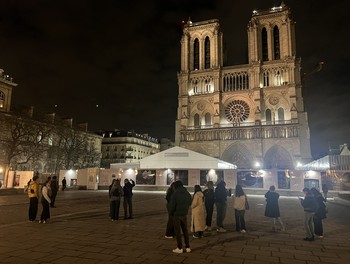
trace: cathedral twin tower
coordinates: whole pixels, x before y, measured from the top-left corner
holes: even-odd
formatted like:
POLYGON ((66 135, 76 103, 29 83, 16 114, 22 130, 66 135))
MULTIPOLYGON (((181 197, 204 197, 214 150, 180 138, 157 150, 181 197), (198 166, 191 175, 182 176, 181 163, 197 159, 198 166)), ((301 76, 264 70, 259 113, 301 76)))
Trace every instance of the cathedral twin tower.
POLYGON ((282 3, 281 7, 276 7, 267 10, 253 11, 252 17, 248 24, 248 64, 231 66, 223 66, 223 34, 218 20, 211 20, 195 23, 188 21, 184 27, 181 42, 181 69, 178 75, 179 91, 175 141, 176 145, 233 163, 239 168, 291 169, 296 167, 300 163, 310 162, 311 158, 309 129, 301 91, 301 64, 300 59, 296 57, 296 51, 294 25, 290 9, 282 3))

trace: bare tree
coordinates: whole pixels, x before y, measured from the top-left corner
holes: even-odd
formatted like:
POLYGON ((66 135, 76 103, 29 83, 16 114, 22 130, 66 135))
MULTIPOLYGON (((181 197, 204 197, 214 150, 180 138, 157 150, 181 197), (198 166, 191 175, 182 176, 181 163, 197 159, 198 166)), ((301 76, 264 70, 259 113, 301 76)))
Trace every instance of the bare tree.
POLYGON ((1 126, 0 145, 3 152, 3 159, 6 166, 4 182, 5 187, 7 187, 7 182, 8 174, 10 169, 16 169, 18 165, 33 163, 42 158, 48 147, 45 142, 52 129, 48 126, 43 125, 30 119, 24 118, 20 116, 16 116, 7 114, 0 115, 1 121, 1 126))

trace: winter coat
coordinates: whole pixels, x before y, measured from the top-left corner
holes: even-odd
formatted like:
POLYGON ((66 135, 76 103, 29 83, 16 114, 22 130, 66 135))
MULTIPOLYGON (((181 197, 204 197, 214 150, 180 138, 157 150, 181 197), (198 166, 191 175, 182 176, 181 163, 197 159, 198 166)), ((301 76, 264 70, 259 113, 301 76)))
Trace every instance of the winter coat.
POLYGON ((315 213, 315 217, 317 217, 319 219, 324 219, 328 216, 326 216, 327 212, 326 209, 325 200, 322 195, 319 195, 315 197, 316 201, 317 201, 318 207, 317 211, 315 213))
POLYGON ((216 203, 220 203, 225 204, 227 200, 227 191, 225 187, 225 185, 223 181, 219 182, 215 190, 215 201, 216 203))
POLYGON ((123 188, 124 193, 124 197, 131 198, 133 195, 132 190, 135 185, 135 182, 134 181, 130 181, 128 182, 127 182, 123 188))
POLYGON ((195 193, 192 202, 191 209, 192 207, 191 226, 191 231, 193 232, 204 231, 205 229, 205 212, 204 197, 203 193, 199 191, 195 193))
POLYGON ((207 189, 203 191, 203 192, 205 199, 205 204, 206 206, 210 206, 214 204, 215 200, 215 194, 213 189, 207 189))
POLYGON ((109 193, 110 201, 113 201, 120 200, 123 195, 123 188, 120 186, 115 186, 113 185, 110 190, 109 193), (114 195, 116 189, 117 191, 118 189, 118 195, 114 195))
POLYGON ((278 204, 279 194, 276 192, 272 191, 268 191, 265 195, 266 200, 265 215, 267 217, 275 218, 280 217, 279 202, 278 204))
POLYGON ((188 210, 191 205, 192 201, 191 195, 190 194, 185 187, 181 186, 176 189, 175 190, 171 198, 171 200, 169 206, 169 215, 174 216, 185 216, 188 214, 188 210))
POLYGON ((39 187, 38 183, 34 182, 36 181, 31 181, 28 188, 28 196, 29 198, 33 198, 34 197, 39 198, 39 187))
POLYGON ((238 197, 234 196, 233 199, 233 206, 235 210, 239 210, 240 211, 245 210, 246 195, 242 195, 238 197))
POLYGON ((306 195, 304 199, 301 200, 301 204, 303 207, 305 212, 313 212, 315 213, 318 209, 318 205, 316 200, 314 196, 312 195, 306 195))
POLYGON ((42 191, 42 199, 44 199, 49 203, 51 203, 51 198, 50 200, 49 193, 50 191, 48 187, 47 186, 43 186, 42 191))

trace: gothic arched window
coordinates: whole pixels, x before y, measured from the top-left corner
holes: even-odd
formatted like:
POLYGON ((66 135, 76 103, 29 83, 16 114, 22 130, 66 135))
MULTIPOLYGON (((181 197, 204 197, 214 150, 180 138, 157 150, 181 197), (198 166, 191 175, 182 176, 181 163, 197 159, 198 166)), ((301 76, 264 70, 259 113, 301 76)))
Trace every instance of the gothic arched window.
POLYGON ((282 84, 282 79, 281 72, 278 70, 276 73, 276 86, 281 86, 282 84))
POLYGON ((200 126, 200 119, 199 114, 195 114, 194 117, 194 126, 195 128, 199 128, 200 126))
POLYGON ((5 104, 5 95, 1 90, 0 92, 0 108, 4 108, 5 104))
POLYGON ((279 108, 278 111, 278 117, 279 123, 282 123, 284 120, 284 109, 283 108, 279 108))
POLYGON ((205 59, 204 57, 205 61, 205 69, 209 69, 210 67, 210 41, 209 37, 206 37, 205 40, 205 59))
POLYGON ((194 68, 192 69, 197 70, 199 70, 199 40, 196 38, 194 41, 194 45, 193 47, 194 49, 193 53, 194 52, 193 54, 194 58, 193 56, 194 62, 194 68))
POLYGON ((261 36, 262 42, 262 57, 263 61, 268 61, 268 44, 267 31, 265 27, 262 30, 261 36))
POLYGON ((280 58, 280 45, 279 34, 279 30, 277 26, 275 26, 273 32, 274 49, 274 58, 275 60, 279 60, 280 58))
POLYGON ((205 124, 206 126, 210 126, 211 124, 211 117, 210 113, 206 113, 205 116, 205 124))
POLYGON ((272 121, 272 116, 271 118, 272 114, 271 116, 271 110, 269 109, 267 109, 265 114, 266 118, 266 122, 269 123, 272 121))
POLYGON ((269 86, 269 72, 265 71, 267 72, 264 72, 263 77, 263 86, 265 87, 269 86))

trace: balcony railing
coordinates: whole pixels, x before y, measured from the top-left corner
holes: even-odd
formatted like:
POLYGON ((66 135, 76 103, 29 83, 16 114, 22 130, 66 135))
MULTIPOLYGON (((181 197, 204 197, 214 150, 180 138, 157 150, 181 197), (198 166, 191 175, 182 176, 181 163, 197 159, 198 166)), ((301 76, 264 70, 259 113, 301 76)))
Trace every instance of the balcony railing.
POLYGON ((201 141, 226 140, 242 140, 257 139, 280 138, 294 138, 299 136, 299 126, 290 122, 285 123, 277 125, 270 126, 267 124, 262 125, 254 123, 255 125, 247 126, 247 123, 244 123, 244 126, 221 126, 217 128, 207 127, 199 129, 195 129, 195 127, 191 127, 184 129, 180 131, 180 137, 182 142, 201 141))

